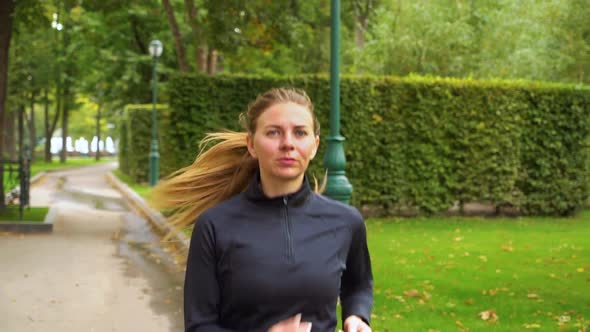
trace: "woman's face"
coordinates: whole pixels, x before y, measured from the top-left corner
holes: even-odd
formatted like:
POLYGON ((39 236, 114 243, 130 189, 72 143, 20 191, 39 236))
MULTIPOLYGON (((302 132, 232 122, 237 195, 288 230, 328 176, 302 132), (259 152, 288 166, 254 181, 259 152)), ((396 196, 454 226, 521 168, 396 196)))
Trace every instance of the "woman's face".
POLYGON ((254 134, 248 136, 248 149, 251 155, 258 160, 262 178, 275 184, 288 183, 296 181, 301 181, 310 162, 316 154, 319 143, 319 137, 314 134, 313 119, 309 110, 305 106, 289 102, 274 105, 263 111, 256 121, 256 130, 254 134))

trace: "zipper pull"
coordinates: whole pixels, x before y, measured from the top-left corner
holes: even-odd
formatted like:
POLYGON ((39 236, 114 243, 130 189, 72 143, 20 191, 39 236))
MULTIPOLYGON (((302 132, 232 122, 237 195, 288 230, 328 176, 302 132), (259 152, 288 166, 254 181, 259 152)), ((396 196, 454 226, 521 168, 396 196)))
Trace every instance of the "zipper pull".
POLYGON ((283 202, 285 206, 287 206, 288 200, 287 196, 284 196, 283 198, 283 202))

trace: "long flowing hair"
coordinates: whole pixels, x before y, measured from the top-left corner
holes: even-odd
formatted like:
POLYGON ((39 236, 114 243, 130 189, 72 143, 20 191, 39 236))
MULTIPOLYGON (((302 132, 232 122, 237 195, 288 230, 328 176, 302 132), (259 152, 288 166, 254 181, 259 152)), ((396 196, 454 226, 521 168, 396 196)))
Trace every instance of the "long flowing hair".
MULTIPOLYGON (((292 88, 274 88, 258 96, 255 101, 250 104, 246 112, 240 114, 240 121, 246 132, 236 132, 228 131, 208 134, 200 143, 198 156, 192 164, 176 171, 163 180, 153 189, 150 201, 151 205, 158 209, 167 211, 170 215, 168 221, 172 227, 171 234, 180 231, 195 222, 199 215, 209 208, 245 190, 251 178, 258 168, 258 161, 249 154, 247 146, 247 136, 255 134, 257 118, 266 110, 276 104, 292 102, 307 108, 313 117, 314 134, 319 136, 319 123, 313 111, 313 105, 310 99, 304 91, 292 88)), ((325 176, 320 186, 314 178, 316 192, 322 192, 325 186, 325 176)))

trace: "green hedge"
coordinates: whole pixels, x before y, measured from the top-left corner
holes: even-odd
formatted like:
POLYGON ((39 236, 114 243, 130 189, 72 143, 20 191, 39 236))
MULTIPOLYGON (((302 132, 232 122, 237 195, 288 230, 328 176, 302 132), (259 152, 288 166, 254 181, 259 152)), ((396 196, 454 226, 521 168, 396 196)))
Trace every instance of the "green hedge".
MULTIPOLYGON (((127 174, 135 181, 139 183, 144 183, 148 182, 149 165, 149 156, 151 144, 151 118, 152 104, 127 105, 124 110, 124 115, 119 126, 120 130, 119 157, 119 167, 123 173, 127 174)), ((158 114, 159 128, 169 128, 167 121, 168 115, 168 105, 157 105, 158 114)), ((159 129, 158 133, 160 158, 167 155, 163 149, 162 138, 166 136, 159 129)))
MULTIPOLYGON (((384 207, 389 214, 404 213, 438 213, 446 211, 456 203, 463 204, 474 202, 514 207, 524 214, 567 215, 579 209, 588 194, 587 171, 588 152, 583 144, 589 133, 590 89, 564 85, 529 82, 481 81, 417 77, 396 78, 357 77, 343 77, 341 83, 342 133, 346 138, 347 175, 354 188, 352 203, 359 207, 366 205, 384 207)), ((162 175, 191 163, 196 155, 199 141, 206 133, 223 129, 239 129, 237 117, 259 93, 276 86, 293 86, 305 89, 313 100, 322 128, 322 139, 327 138, 330 93, 328 76, 306 76, 294 78, 234 76, 199 76, 182 74, 173 77, 169 83, 170 101, 169 127, 165 128, 170 157, 161 160, 162 175)), ((322 158, 317 158, 311 166, 311 172, 319 177, 323 174, 322 158)), ((326 144, 321 144, 318 156, 324 156, 326 144)))

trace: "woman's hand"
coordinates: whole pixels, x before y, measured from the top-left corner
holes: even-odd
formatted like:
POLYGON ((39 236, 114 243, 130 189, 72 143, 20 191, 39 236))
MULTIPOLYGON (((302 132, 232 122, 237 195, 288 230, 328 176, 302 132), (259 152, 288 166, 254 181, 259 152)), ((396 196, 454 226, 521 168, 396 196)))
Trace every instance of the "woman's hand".
POLYGON ((350 315, 352 316, 347 317, 344 323, 344 332, 372 332, 371 328, 359 317, 354 315, 350 315))
POLYGON ((285 320, 279 322, 272 326, 267 332, 310 332, 312 324, 309 322, 301 322, 301 313, 294 316, 285 320))

